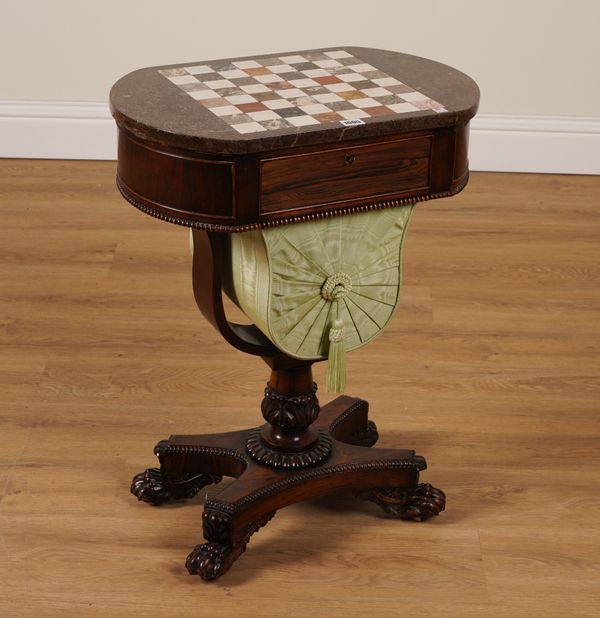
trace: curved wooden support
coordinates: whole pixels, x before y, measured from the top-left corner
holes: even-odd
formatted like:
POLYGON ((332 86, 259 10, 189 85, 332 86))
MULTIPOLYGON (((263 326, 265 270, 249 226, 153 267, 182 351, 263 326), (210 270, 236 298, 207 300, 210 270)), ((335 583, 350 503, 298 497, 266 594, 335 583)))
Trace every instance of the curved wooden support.
POLYGON ((194 296, 198 307, 206 319, 213 325, 229 344, 243 352, 264 357, 272 357, 275 353, 275 348, 265 335, 254 325, 242 325, 229 322, 225 314, 222 295, 222 274, 226 268, 225 252, 227 247, 227 235, 193 228, 193 267, 192 276, 194 296))

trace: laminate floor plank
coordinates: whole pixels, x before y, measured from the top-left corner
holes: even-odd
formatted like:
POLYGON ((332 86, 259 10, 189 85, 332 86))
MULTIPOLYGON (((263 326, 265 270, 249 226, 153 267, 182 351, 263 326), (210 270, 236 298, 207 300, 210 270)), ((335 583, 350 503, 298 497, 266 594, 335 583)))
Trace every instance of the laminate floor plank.
MULTIPOLYGON (((209 585, 186 574, 184 557, 201 538, 202 502, 220 488, 211 486, 187 504, 152 509, 129 495, 131 475, 155 464, 153 444, 173 433, 223 432, 258 424, 267 366, 228 347, 197 312, 192 293, 187 230, 151 219, 126 204, 114 187, 114 162, 2 160, 0 164, 0 527, 0 617, 138 616, 287 617, 429 616, 511 618, 596 617, 600 600, 600 213, 600 177, 474 173, 467 189, 455 198, 420 204, 415 211, 404 254, 404 286, 400 305, 390 327, 372 343, 348 356, 348 393, 367 399, 384 447, 413 448, 426 456, 430 467, 421 477, 447 491, 448 510, 424 525, 387 519, 375 505, 337 495, 285 508, 252 538, 247 551, 223 578, 209 585)), ((315 366, 316 381, 324 385, 324 366, 315 366)), ((320 389, 321 405, 332 398, 320 389)))

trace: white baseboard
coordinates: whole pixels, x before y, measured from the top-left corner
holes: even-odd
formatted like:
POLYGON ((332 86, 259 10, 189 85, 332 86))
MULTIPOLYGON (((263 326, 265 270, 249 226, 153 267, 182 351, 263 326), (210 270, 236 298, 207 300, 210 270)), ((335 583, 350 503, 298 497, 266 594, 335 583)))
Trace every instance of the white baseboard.
POLYGON ((103 103, 76 102, 0 101, 0 157, 55 159, 116 159, 116 129, 107 104, 103 103))
MULTIPOLYGON (((600 118, 502 115, 480 114, 472 120, 469 157, 471 170, 480 171, 559 173, 570 174, 600 174, 600 118)), ((0 101, 0 157, 64 159, 87 159, 114 160, 116 156, 116 131, 107 103, 71 102, 0 101)))
POLYGON ((600 117, 568 117, 501 115, 480 114, 473 119, 471 126, 469 157, 471 169, 481 171, 557 173, 564 174, 600 174, 600 117))

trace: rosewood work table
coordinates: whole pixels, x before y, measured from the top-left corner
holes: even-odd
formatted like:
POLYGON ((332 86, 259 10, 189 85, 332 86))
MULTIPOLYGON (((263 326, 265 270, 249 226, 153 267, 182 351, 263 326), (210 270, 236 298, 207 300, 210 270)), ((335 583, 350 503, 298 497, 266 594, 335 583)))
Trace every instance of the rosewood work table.
MULTIPOLYGON (((468 127, 480 101, 477 85, 462 72, 426 59, 383 50, 352 47, 337 47, 146 68, 126 75, 114 85, 109 100, 119 131, 117 186, 125 199, 145 214, 190 228, 193 242, 193 289, 198 308, 229 344, 250 355, 262 357, 272 371, 260 409, 265 421, 261 426, 216 435, 175 435, 155 445, 160 466, 135 475, 130 491, 140 499, 154 505, 191 498, 204 486, 230 476, 237 480, 205 502, 203 520, 204 543, 196 546, 186 560, 187 571, 209 581, 221 576, 244 551, 250 536, 269 521, 276 511, 292 503, 336 492, 348 492, 375 502, 394 518, 422 521, 439 514, 445 507, 445 493, 418 480, 426 466, 425 459, 411 450, 372 448, 379 437, 364 400, 342 395, 320 409, 310 366, 326 358, 342 366, 344 344, 351 347, 352 336, 341 328, 344 319, 356 332, 356 347, 368 342, 351 310, 344 314, 353 293, 366 323, 379 318, 361 303, 366 279, 343 272, 339 264, 330 273, 317 264, 309 275, 318 279, 313 307, 337 312, 336 322, 322 321, 330 339, 317 337, 313 354, 291 351, 280 343, 270 319, 289 320, 295 309, 264 317, 258 309, 252 324, 234 324, 225 317, 223 290, 236 300, 231 281, 235 267, 250 269, 247 238, 266 252, 265 273, 272 287, 268 303, 277 303, 274 266, 277 243, 268 235, 291 229, 302 246, 302 234, 326 235, 335 227, 345 233, 339 222, 360 221, 363 226, 378 224, 382 238, 391 227, 376 217, 404 212, 393 251, 398 255, 410 209, 416 203, 461 192, 468 180, 468 127)), ((399 288, 399 275, 390 283, 382 283, 378 290, 399 288)), ((333 392, 344 384, 336 364, 333 392)), ((255 279, 244 279, 251 295, 257 295, 255 279)), ((293 268, 295 259, 285 258, 282 266, 293 268)), ((350 241, 349 256, 361 243, 350 241)), ((388 270, 399 274, 397 259, 388 270)), ((390 364, 389 380, 397 379, 390 364)), ((296 253, 307 259, 303 248, 296 253)))

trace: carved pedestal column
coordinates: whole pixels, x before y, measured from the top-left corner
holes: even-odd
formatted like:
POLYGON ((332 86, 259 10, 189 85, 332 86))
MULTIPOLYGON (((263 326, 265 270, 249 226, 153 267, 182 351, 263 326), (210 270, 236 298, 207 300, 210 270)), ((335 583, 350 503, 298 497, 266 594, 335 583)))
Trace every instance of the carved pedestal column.
POLYGON ((315 465, 325 460, 331 452, 331 439, 325 431, 316 429, 313 423, 317 420, 320 410, 318 400, 316 396, 317 386, 312 377, 312 363, 305 363, 289 369, 273 369, 270 380, 265 389, 265 395, 261 405, 261 410, 266 423, 263 427, 252 432, 246 443, 247 452, 255 460, 267 466, 278 469, 300 469, 315 465))

